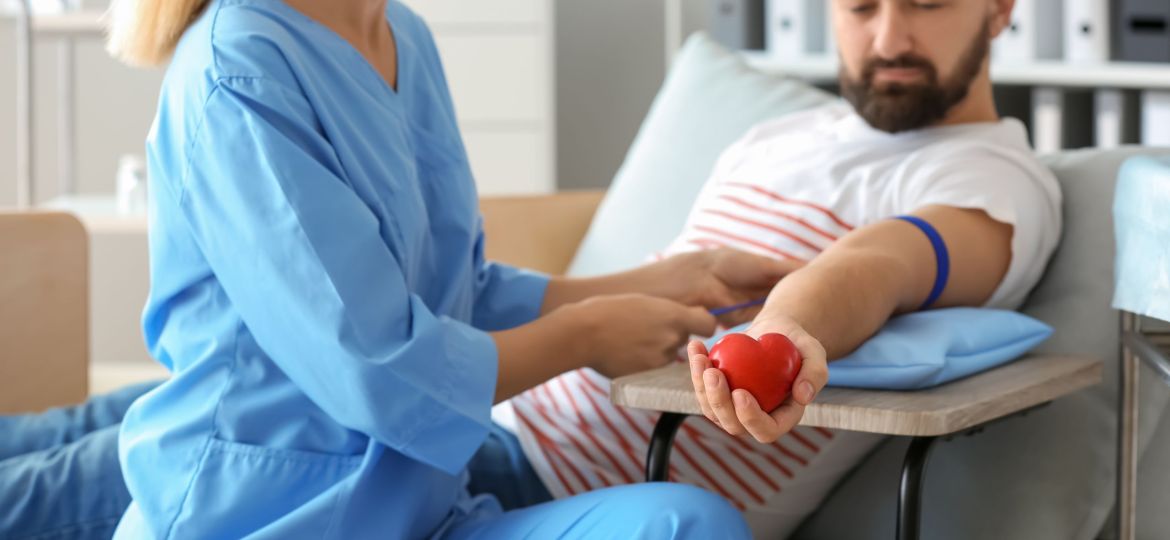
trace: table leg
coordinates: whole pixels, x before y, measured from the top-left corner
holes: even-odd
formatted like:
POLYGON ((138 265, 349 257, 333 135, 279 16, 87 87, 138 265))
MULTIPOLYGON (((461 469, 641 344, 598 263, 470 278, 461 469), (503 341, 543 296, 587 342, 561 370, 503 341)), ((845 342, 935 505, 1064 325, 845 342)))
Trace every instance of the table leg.
POLYGON ((670 451, 673 445, 673 440, 678 430, 688 416, 684 414, 666 412, 662 414, 656 424, 650 442, 646 465, 646 480, 651 482, 668 480, 670 451))
POLYGON ((911 441, 904 460, 899 491, 896 528, 896 538, 900 540, 916 540, 920 534, 921 512, 921 498, 926 466, 930 451, 937 437, 914 437, 911 441))
POLYGON ((1131 540, 1135 537, 1136 517, 1136 478, 1138 447, 1138 393, 1140 364, 1126 337, 1133 333, 1140 332, 1140 318, 1133 313, 1123 312, 1121 324, 1123 337, 1121 349, 1120 392, 1118 435, 1117 490, 1118 540, 1131 540))

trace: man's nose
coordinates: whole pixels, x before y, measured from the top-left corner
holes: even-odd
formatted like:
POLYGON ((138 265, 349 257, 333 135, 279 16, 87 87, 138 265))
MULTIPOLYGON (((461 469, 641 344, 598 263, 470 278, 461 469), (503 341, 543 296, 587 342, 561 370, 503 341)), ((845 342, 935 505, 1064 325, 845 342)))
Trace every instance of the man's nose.
POLYGON ((882 2, 879 15, 872 20, 872 24, 876 25, 874 32, 873 52, 877 57, 888 60, 894 59, 911 50, 913 45, 910 29, 910 24, 903 2, 882 2))

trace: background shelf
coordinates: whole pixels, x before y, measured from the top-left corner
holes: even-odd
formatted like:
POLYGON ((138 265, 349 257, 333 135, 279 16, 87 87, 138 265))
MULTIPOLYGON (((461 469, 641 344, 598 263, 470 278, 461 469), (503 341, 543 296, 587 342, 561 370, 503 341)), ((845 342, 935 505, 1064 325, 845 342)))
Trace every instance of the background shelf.
MULTIPOLYGON (((995 83, 1009 85, 1078 88, 1162 89, 1170 89, 1170 64, 1126 62, 1088 63, 1071 63, 1056 61, 1040 61, 1017 64, 992 63, 992 78, 995 83)), ((762 52, 744 52, 743 55, 748 64, 763 71, 783 74, 813 82, 835 82, 837 77, 837 59, 829 57, 813 57, 796 60, 777 60, 762 52)))
POLYGON ((102 11, 86 11, 70 11, 57 14, 36 14, 31 17, 32 31, 36 34, 44 34, 101 37, 105 31, 105 25, 102 11))

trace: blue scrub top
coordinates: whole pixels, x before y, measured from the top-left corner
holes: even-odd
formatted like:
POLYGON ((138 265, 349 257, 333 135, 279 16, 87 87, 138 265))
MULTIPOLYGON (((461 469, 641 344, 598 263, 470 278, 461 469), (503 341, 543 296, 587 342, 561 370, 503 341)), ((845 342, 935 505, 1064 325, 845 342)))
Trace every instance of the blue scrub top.
POLYGON ((420 538, 430 536, 469 513, 498 512, 494 498, 470 498, 465 489, 465 465, 487 435, 497 372, 497 349, 487 332, 516 326, 537 318, 548 278, 485 261, 477 197, 436 47, 422 20, 394 1, 386 12, 398 46, 398 88, 393 90, 346 40, 278 0, 214 0, 182 38, 164 81, 157 117, 147 145, 152 191, 150 238, 152 283, 143 323, 149 349, 174 377, 133 405, 123 424, 119 446, 127 484, 135 500, 118 528, 118 537, 420 538))

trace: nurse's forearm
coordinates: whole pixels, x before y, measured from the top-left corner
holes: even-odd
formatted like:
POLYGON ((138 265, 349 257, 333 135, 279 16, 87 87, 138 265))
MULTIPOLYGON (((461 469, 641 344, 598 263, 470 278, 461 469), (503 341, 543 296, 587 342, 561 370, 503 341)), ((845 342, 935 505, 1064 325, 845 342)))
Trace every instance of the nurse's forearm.
POLYGON ((594 297, 604 295, 627 294, 637 293, 655 295, 651 284, 647 284, 643 277, 641 268, 629 271, 597 277, 585 278, 572 278, 560 277, 552 278, 548 286, 541 309, 541 315, 550 313, 560 307, 594 297))
POLYGON ((586 366, 590 358, 586 333, 581 331, 579 321, 557 313, 516 328, 491 334, 496 343, 499 360, 498 375, 494 402, 498 403, 567 371, 586 366))

